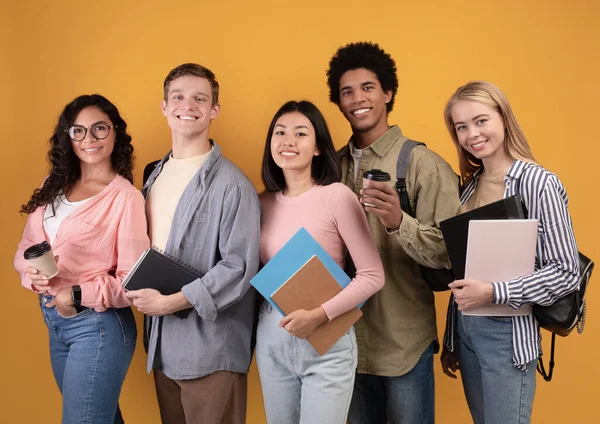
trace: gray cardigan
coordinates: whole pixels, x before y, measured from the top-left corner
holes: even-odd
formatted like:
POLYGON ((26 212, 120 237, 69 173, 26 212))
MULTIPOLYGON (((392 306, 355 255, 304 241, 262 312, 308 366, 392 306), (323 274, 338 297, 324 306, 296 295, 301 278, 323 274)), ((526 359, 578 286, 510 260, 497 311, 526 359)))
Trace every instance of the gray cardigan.
MULTIPOLYGON (((177 205, 165 250, 170 254, 199 270, 203 276, 183 287, 182 291, 187 300, 193 305, 195 312, 182 319, 176 316, 152 317, 147 321, 148 351, 147 372, 158 368, 168 377, 176 380, 195 379, 221 370, 247 374, 251 359, 251 338, 253 326, 255 290, 248 283, 257 271, 259 264, 260 211, 258 198, 255 189, 243 172, 221 154, 221 148, 211 140, 213 147, 210 156, 185 189, 177 205)), ((141 192, 147 196, 163 165, 170 158, 170 152, 156 166, 141 192)))

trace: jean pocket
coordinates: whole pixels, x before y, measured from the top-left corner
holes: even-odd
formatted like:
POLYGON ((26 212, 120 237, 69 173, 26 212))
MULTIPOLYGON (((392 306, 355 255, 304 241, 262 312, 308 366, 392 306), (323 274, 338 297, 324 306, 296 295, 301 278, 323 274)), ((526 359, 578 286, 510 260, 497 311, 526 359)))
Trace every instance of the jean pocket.
POLYGON ((268 315, 272 312, 273 308, 271 304, 267 301, 265 300, 261 305, 259 310, 259 314, 258 321, 260 322, 268 315))
POLYGON ((487 316, 488 319, 492 321, 500 322, 505 323, 512 323, 513 316, 487 316))
POLYGON ((135 346, 137 338, 137 330, 134 316, 130 307, 124 308, 111 308, 115 315, 119 323, 122 333, 123 338, 123 342, 128 345, 133 345, 135 346))
POLYGON ((56 309, 56 312, 59 317, 66 320, 72 320, 80 318, 84 318, 90 314, 93 309, 89 308, 86 308, 72 316, 65 316, 61 315, 58 309, 56 309))

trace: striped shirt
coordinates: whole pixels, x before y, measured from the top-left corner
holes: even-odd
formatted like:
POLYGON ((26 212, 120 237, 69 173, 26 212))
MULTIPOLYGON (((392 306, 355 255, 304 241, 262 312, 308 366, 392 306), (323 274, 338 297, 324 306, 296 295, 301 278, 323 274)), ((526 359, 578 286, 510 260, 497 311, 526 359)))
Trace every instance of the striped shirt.
MULTIPOLYGON (((568 200, 565 188, 557 176, 538 165, 517 160, 509 169, 504 179, 505 185, 504 199, 519 193, 527 209, 529 218, 539 220, 535 270, 532 274, 509 281, 492 282, 494 289, 494 304, 506 304, 516 309, 526 302, 545 306, 550 305, 560 298, 576 290, 579 279, 579 269, 578 252, 568 208, 568 200)), ((527 364, 540 356, 540 335, 538 323, 533 315, 526 316, 513 316, 512 321, 513 360, 515 366, 525 370, 527 364)), ((456 332, 457 307, 451 295, 448 310, 444 344, 450 351, 454 351, 456 332)), ((466 203, 476 189, 478 176, 482 169, 478 169, 465 185, 460 199, 462 204, 466 203)))

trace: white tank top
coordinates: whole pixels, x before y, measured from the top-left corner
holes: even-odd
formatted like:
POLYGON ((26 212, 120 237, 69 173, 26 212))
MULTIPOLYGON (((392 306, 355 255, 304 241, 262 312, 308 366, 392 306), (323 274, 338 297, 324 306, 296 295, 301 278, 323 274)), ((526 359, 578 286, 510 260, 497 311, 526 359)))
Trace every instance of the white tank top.
POLYGON ((61 195, 54 200, 54 216, 53 214, 52 205, 47 205, 44 214, 44 228, 49 239, 50 244, 52 245, 59 227, 63 220, 79 207, 89 201, 91 197, 90 198, 75 202, 68 201, 64 195, 61 195))

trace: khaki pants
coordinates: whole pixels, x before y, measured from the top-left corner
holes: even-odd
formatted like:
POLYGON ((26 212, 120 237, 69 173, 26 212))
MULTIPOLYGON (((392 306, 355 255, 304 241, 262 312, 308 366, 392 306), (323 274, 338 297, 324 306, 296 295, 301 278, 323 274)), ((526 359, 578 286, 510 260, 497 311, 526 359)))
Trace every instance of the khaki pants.
POLYGON ((246 415, 247 383, 247 375, 224 371, 219 371, 201 378, 189 380, 172 380, 158 370, 154 370, 154 377, 162 424, 244 424, 246 415))

